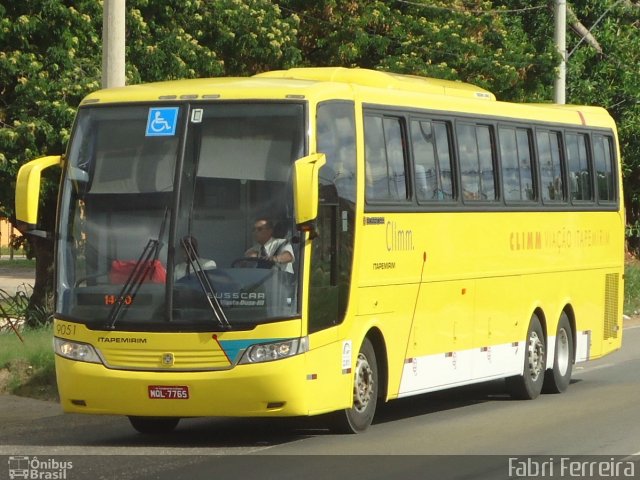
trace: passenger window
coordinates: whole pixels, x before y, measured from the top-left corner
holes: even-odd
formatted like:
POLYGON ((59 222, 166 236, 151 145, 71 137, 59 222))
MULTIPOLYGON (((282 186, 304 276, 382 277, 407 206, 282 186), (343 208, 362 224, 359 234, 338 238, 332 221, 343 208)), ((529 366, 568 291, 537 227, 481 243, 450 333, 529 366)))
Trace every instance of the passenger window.
POLYGON ((533 183, 531 145, 530 138, 530 130, 519 128, 502 127, 499 129, 501 161, 504 194, 506 201, 527 201, 536 200, 533 183))
POLYGON ((536 142, 537 146, 541 177, 541 188, 542 198, 545 203, 560 202, 565 200, 563 184, 563 178, 561 164, 561 147, 560 136, 558 132, 542 131, 536 132, 536 142))
POLYGON ((442 122, 421 120, 413 120, 411 124, 411 131, 414 160, 416 195, 419 202, 448 201, 453 198, 453 185, 450 148, 450 134, 446 123, 442 122))
POLYGON ((457 131, 463 198, 467 200, 476 201, 492 201, 496 200, 495 178, 492 143, 492 133, 490 127, 482 125, 458 124, 457 131))
POLYGON ((409 197, 406 180, 405 165, 406 154, 402 137, 402 127, 400 118, 368 115, 365 118, 365 151, 366 197, 367 201, 392 201, 405 200, 409 197))
POLYGON ((598 199, 602 202, 611 202, 616 200, 615 178, 614 161, 611 137, 607 137, 600 135, 593 135, 594 157, 598 192, 598 199))
POLYGON ((588 137, 584 134, 566 133, 567 151, 567 159, 569 174, 569 185, 572 200, 581 201, 588 201, 593 200, 592 181, 592 173, 589 162, 587 144, 588 137))

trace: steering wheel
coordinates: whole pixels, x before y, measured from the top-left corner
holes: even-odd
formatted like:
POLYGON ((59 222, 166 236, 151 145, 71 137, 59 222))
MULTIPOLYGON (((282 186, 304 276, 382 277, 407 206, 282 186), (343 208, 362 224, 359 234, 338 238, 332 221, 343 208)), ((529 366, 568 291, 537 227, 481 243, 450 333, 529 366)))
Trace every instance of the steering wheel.
POLYGON ((274 263, 273 261, 264 258, 256 257, 243 257, 233 260, 230 267, 234 268, 258 268, 269 269, 273 267, 274 263), (252 266, 248 266, 245 264, 255 264, 252 266))

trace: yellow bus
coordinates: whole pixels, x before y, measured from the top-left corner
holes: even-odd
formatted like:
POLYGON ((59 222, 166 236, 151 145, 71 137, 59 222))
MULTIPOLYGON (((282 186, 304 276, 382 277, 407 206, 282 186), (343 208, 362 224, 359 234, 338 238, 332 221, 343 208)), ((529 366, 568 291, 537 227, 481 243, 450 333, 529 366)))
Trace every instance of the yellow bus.
POLYGON ((304 68, 262 73, 253 77, 173 81, 98 91, 82 100, 66 155, 38 159, 22 167, 17 181, 16 212, 25 229, 36 229, 40 172, 51 165, 62 165, 56 248, 57 293, 54 327, 57 379, 64 412, 128 415, 134 428, 146 434, 173 430, 180 418, 205 416, 272 417, 321 415, 338 431, 361 432, 370 425, 378 404, 402 397, 501 378, 514 398, 533 399, 543 392, 562 392, 568 387, 574 363, 601 357, 621 347, 624 232, 620 159, 615 124, 604 109, 584 106, 520 105, 497 101, 494 95, 473 85, 362 69, 304 68))

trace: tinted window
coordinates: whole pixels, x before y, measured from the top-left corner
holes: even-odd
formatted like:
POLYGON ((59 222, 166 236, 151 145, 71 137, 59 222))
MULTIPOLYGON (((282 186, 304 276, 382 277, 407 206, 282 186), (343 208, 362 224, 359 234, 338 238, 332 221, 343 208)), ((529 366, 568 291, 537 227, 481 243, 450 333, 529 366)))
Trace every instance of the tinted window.
POLYGON ((614 201, 616 198, 614 170, 614 161, 611 137, 605 137, 601 135, 593 135, 594 158, 598 193, 598 197, 600 201, 614 201))
POLYGON ((411 130, 414 159, 416 194, 418 201, 445 201, 453 198, 453 185, 450 147, 450 134, 447 125, 443 122, 420 120, 414 120, 411 124, 411 130))
POLYGON ((387 117, 368 115, 365 120, 366 199, 376 201, 392 200, 393 201, 408 199, 408 190, 406 184, 404 144, 402 140, 402 132, 401 119, 393 117, 387 117))
POLYGON ((502 168, 504 195, 507 201, 522 201, 535 199, 532 169, 532 158, 530 144, 530 130, 518 128, 501 127, 499 131, 500 135, 500 148, 502 168))
POLYGON ((563 179, 561 165, 561 147, 560 136, 559 132, 539 131, 536 134, 536 139, 541 177, 541 189, 543 201, 548 202, 558 202, 564 200, 563 179))
POLYGON ((567 159, 569 174, 569 183, 571 198, 573 200, 584 201, 593 199, 592 184, 592 174, 589 163, 587 144, 588 139, 586 135, 573 133, 566 133, 566 143, 567 159))
POLYGON ((457 129, 462 189, 464 200, 484 201, 496 199, 493 153, 490 127, 481 125, 458 124, 457 129))

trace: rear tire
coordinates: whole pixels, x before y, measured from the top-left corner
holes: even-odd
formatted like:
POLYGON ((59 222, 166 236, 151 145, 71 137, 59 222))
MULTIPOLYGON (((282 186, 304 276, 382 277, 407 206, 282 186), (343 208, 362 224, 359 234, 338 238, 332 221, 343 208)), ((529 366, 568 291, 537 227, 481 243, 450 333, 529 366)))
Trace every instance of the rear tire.
POLYGON ((566 390, 570 382, 574 357, 573 335, 571 325, 567 315, 563 312, 559 321, 556 334, 554 359, 553 368, 546 371, 543 392, 548 393, 561 393, 566 390))
POLYGON ((354 374, 353 403, 352 407, 333 414, 332 430, 341 433, 360 433, 366 430, 372 422, 375 413, 379 391, 378 378, 378 368, 374 349, 369 339, 365 338, 357 357, 354 374))
POLYGON ((514 376, 506 379, 507 388, 513 398, 526 400, 535 399, 541 393, 544 381, 546 365, 546 346, 544 334, 540 321, 537 315, 533 314, 531 318, 526 338, 523 375, 514 376))
POLYGON ((133 428, 142 434, 155 435, 168 433, 174 430, 179 422, 180 418, 174 417, 152 417, 128 416, 129 420, 133 428))

